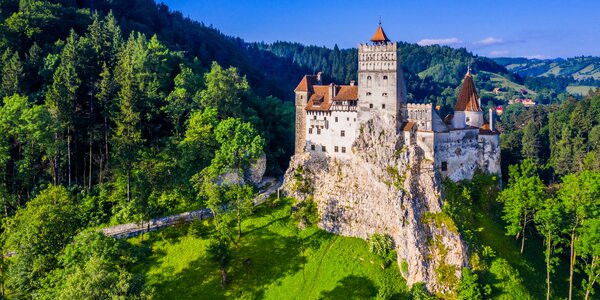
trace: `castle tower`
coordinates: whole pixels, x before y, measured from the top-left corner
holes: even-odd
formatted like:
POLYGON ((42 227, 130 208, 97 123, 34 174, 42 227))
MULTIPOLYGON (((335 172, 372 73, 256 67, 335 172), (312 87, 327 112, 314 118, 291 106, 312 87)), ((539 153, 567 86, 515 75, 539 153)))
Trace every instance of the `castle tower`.
POLYGON ((465 128, 466 126, 481 127, 484 121, 483 116, 483 112, 480 106, 479 99, 473 79, 469 68, 464 78, 461 90, 460 91, 457 102, 454 109, 454 116, 452 120, 452 126, 455 128, 465 128))
POLYGON ((295 153, 300 153, 304 152, 306 145, 306 113, 305 108, 313 92, 312 86, 316 83, 319 84, 321 80, 321 74, 320 72, 316 75, 306 75, 294 90, 295 94, 295 105, 296 109, 295 120, 295 153))
POLYGON ((384 120, 395 120, 398 129, 406 112, 406 89, 402 69, 398 61, 397 48, 397 44, 389 40, 380 24, 377 29, 371 40, 372 44, 360 44, 358 47, 358 88, 359 92, 358 111, 358 116, 359 123, 364 123, 376 115, 382 116, 384 120))

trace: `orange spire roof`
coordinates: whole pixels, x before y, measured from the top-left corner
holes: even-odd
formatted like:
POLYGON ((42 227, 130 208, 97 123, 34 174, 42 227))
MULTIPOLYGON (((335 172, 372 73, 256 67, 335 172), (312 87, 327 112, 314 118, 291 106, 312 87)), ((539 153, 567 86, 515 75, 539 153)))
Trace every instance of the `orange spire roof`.
POLYGON ((388 42, 390 41, 386 35, 381 25, 381 21, 375 33, 371 38, 370 41, 371 41, 375 43, 388 42))
POLYGON ((469 69, 464 78, 462 87, 459 94, 457 102, 454 109, 456 111, 482 111, 479 105, 479 99, 473 79, 469 69))

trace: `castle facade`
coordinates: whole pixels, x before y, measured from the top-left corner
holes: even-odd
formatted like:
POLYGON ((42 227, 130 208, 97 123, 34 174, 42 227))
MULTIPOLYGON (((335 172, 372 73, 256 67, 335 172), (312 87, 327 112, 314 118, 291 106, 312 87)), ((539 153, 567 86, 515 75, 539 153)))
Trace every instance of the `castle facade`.
POLYGON ((489 111, 488 121, 485 120, 472 75, 469 70, 464 78, 454 112, 442 119, 431 104, 419 104, 407 103, 406 87, 402 70, 398 60, 397 44, 389 40, 380 25, 371 39, 371 43, 358 45, 358 85, 352 80, 349 85, 323 84, 320 75, 305 75, 295 90, 296 119, 295 142, 295 153, 307 152, 342 160, 351 158, 353 150, 353 143, 361 130, 361 126, 376 116, 385 122, 393 122, 398 135, 403 135, 405 144, 414 145, 421 149, 425 158, 433 161, 435 170, 444 178, 449 178, 455 181, 471 179, 477 168, 488 174, 500 174, 500 136, 495 127, 495 117, 493 109, 489 111))

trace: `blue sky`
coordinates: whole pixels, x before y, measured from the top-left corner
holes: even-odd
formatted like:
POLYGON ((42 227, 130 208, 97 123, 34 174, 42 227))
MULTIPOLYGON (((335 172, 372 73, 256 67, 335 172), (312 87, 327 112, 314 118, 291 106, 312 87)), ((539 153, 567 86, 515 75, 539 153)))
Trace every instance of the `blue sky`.
POLYGON ((600 56, 600 0, 554 0, 540 1, 526 0, 514 1, 486 0, 472 1, 451 0, 441 1, 420 0, 384 1, 332 0, 326 1, 200 0, 161 0, 172 9, 181 11, 183 15, 216 27, 226 34, 240 37, 248 41, 289 41, 315 45, 332 47, 336 44, 341 48, 355 47, 359 43, 368 41, 381 17, 383 27, 390 39, 417 43, 425 45, 434 43, 466 48, 478 54, 491 57, 504 56, 539 58, 570 57, 584 55, 600 56))

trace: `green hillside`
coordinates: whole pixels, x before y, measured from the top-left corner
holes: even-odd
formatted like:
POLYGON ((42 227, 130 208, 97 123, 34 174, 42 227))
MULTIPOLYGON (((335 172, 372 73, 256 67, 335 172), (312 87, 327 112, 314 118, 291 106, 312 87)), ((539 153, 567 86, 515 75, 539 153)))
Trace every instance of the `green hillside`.
POLYGON ((600 79, 600 57, 583 56, 564 59, 560 58, 556 59, 548 59, 544 60, 538 59, 514 58, 493 58, 494 61, 504 66, 509 70, 518 74, 523 77, 528 76, 548 76, 550 75, 572 77, 576 80, 592 79, 596 80, 600 79))

